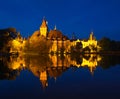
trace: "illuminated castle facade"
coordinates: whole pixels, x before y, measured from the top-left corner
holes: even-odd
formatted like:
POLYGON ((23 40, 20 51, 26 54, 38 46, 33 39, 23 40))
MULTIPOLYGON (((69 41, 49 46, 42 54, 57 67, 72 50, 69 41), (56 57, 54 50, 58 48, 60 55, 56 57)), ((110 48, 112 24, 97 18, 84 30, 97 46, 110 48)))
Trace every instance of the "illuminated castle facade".
POLYGON ((47 22, 44 18, 43 21, 40 27, 40 31, 41 35, 45 36, 46 38, 48 31, 47 22))
POLYGON ((23 53, 24 48, 25 46, 26 40, 23 38, 22 37, 18 31, 17 37, 13 40, 8 43, 8 44, 10 47, 10 53, 15 52, 23 53))
POLYGON ((50 62, 49 60, 45 60, 46 58, 44 59, 42 56, 40 59, 40 56, 31 56, 27 57, 23 55, 24 56, 20 55, 20 56, 15 58, 11 57, 10 56, 10 61, 8 62, 6 62, 8 66, 9 69, 12 70, 16 70, 20 71, 24 69, 28 69, 29 70, 37 77, 38 77, 41 83, 43 88, 47 87, 48 85, 48 78, 51 77, 49 78, 54 78, 56 81, 57 77, 58 77, 62 75, 66 70, 72 67, 78 68, 85 67, 85 68, 87 67, 92 75, 94 74, 94 71, 98 65, 98 64, 102 59, 99 55, 95 54, 88 54, 91 55, 87 59, 81 56, 82 57, 77 57, 80 59, 76 61, 77 60, 72 60, 69 54, 68 55, 64 55, 64 59, 61 59, 61 56, 55 55, 50 55, 49 53, 50 62))
POLYGON ((51 41, 52 43, 52 45, 49 52, 58 52, 58 53, 62 50, 64 50, 66 53, 68 49, 66 48, 68 48, 68 44, 70 41, 66 36, 61 33, 61 31, 57 30, 56 25, 55 28, 52 30, 48 31, 48 29, 47 22, 44 18, 40 27, 40 35, 45 37, 46 39, 51 41))
POLYGON ((82 48, 85 49, 83 48, 90 47, 88 48, 92 51, 91 52, 95 51, 93 49, 94 46, 94 48, 98 48, 99 50, 99 46, 97 44, 97 39, 96 41, 94 34, 93 36, 93 32, 91 32, 88 40, 79 40, 81 39, 73 40, 69 40, 67 36, 63 35, 61 31, 57 30, 56 25, 55 28, 52 30, 48 31, 48 29, 47 22, 44 18, 40 27, 40 35, 44 36, 47 40, 51 40, 52 41, 52 45, 49 52, 55 52, 60 53, 61 51, 65 52, 63 53, 70 52, 71 48, 71 46, 76 46, 76 45, 78 42, 82 44, 82 48))

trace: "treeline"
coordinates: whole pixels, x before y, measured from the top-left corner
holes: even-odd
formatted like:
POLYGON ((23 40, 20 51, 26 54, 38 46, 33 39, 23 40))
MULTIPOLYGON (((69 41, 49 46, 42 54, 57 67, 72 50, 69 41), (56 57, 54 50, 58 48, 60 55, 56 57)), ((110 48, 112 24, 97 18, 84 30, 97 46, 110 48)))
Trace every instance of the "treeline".
POLYGON ((101 51, 120 51, 120 41, 111 40, 111 39, 105 37, 103 38, 102 39, 98 41, 98 45, 101 47, 101 51))
POLYGON ((16 78, 20 73, 20 71, 18 70, 14 70, 9 68, 10 61, 10 57, 0 57, 0 80, 5 80, 3 79, 11 80, 15 80, 16 78))
POLYGON ((17 37, 17 33, 15 28, 9 28, 7 29, 1 29, 0 32, 0 52, 3 52, 8 53, 10 49, 10 46, 12 45, 8 45, 10 44, 8 43, 17 37))
POLYGON ((108 69, 109 68, 120 64, 120 56, 118 55, 102 55, 101 58, 102 56, 102 60, 97 64, 100 66, 104 69, 108 69))

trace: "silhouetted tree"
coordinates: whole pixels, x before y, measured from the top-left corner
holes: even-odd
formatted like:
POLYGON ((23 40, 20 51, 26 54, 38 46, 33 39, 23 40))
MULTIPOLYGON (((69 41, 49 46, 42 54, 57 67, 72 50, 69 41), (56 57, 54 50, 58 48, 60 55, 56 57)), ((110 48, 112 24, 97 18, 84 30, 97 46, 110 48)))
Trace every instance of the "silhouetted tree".
POLYGON ((17 33, 15 28, 7 28, 9 29, 4 29, 0 30, 0 51, 5 52, 9 52, 10 48, 10 45, 8 43, 17 37, 17 33))
POLYGON ((81 42, 77 42, 75 48, 77 52, 80 52, 82 49, 82 43, 81 42))
POLYGON ((99 63, 100 66, 104 69, 110 68, 112 66, 117 66, 115 65, 120 64, 120 60, 119 62, 120 56, 118 55, 119 56, 113 55, 104 55, 103 54, 102 59, 99 63))
POLYGON ((120 41, 117 41, 111 40, 108 38, 105 37, 103 38, 102 39, 98 41, 98 45, 102 48, 101 51, 120 51, 120 41))
POLYGON ((86 46, 83 50, 84 53, 90 53, 90 49, 88 45, 87 48, 86 46))

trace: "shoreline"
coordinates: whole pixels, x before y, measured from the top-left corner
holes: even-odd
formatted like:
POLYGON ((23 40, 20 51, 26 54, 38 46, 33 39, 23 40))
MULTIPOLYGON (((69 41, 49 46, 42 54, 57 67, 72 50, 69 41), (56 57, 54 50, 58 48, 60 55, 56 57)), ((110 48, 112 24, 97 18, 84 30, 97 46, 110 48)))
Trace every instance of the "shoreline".
POLYGON ((55 54, 49 53, 39 53, 35 52, 37 53, 33 52, 19 52, 21 53, 17 52, 14 52, 10 53, 0 52, 0 56, 6 57, 7 56, 17 55, 18 56, 22 54, 25 55, 34 55, 32 56, 36 55, 35 56, 37 55, 38 56, 42 54, 43 55, 49 54, 54 55, 60 55, 67 54, 65 55, 75 54, 73 55, 78 54, 76 55, 80 54, 78 55, 92 54, 105 55, 118 55, 119 56, 120 55, 120 51, 104 51, 100 52, 81 52, 67 53, 53 53, 55 54))

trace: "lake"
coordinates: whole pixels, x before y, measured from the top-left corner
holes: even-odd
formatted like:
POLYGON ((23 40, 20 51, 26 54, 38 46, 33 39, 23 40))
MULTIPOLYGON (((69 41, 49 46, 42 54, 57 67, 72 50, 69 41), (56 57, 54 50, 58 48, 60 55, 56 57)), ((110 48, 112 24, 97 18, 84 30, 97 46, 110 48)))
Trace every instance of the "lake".
POLYGON ((99 55, 94 54, 76 55, 69 55, 71 54, 65 55, 51 55, 48 54, 44 55, 24 55, 5 57, 0 57, 0 95, 1 99, 120 99, 120 56, 118 55, 99 55))

